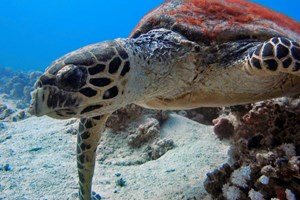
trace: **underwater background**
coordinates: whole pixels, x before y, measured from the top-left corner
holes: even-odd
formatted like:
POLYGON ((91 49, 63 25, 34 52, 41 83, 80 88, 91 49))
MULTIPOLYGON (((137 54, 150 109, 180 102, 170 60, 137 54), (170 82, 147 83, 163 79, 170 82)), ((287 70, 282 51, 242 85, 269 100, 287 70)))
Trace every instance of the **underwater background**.
MULTIPOLYGON (((201 108, 171 112, 144 109, 135 105, 129 105, 113 113, 106 125, 107 129, 103 134, 97 152, 97 167, 92 188, 105 199, 156 199, 160 200, 175 199, 199 199, 203 200, 222 199, 249 199, 253 200, 270 199, 279 200, 283 199, 292 200, 300 199, 300 95, 292 98, 286 97, 250 104, 228 108, 201 108), (268 180, 265 174, 273 178, 268 184, 262 184, 268 180)), ((64 199, 73 200, 78 199, 78 176, 76 166, 76 144, 78 124, 77 119, 57 120, 45 116, 39 117, 30 116, 27 111, 34 83, 50 63, 65 54, 86 45, 120 37, 127 37, 143 16, 165 0, 127 0, 119 1, 107 0, 62 0, 43 1, 37 0, 2 0, 0 6, 0 200, 64 199)), ((251 0, 280 12, 300 22, 300 0, 251 0)))
MULTIPOLYGON (((8 67, 17 70, 43 70, 55 59, 69 52, 86 45, 89 44, 120 37, 127 37, 131 31, 143 16, 152 9, 164 1, 162 0, 153 0, 143 1, 137 0, 115 1, 104 1, 88 0, 84 1, 76 0, 67 0, 63 1, 57 0, 47 1, 29 0, 31 1, 19 0, 1 0, 0 17, 0 68, 8 67)), ((256 2, 283 13, 299 21, 300 21, 300 15, 299 11, 300 5, 300 0, 252 0, 256 2)))

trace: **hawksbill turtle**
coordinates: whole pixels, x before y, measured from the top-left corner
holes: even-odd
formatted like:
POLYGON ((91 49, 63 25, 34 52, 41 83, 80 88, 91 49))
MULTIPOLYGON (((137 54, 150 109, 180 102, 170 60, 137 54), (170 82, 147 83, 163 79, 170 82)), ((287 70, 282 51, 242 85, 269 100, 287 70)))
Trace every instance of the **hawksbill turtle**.
POLYGON ((116 110, 129 104, 133 103, 146 108, 159 109, 189 109, 199 107, 214 107, 243 104, 282 96, 300 94, 300 23, 288 17, 257 4, 241 0, 168 0, 147 14, 134 29, 128 38, 120 38, 90 45, 72 52, 54 61, 37 81, 32 96, 32 100, 29 111, 32 115, 40 116, 45 115, 59 119, 80 118, 77 143, 77 160, 79 179, 79 198, 86 200, 94 198, 91 191, 97 145, 107 119, 116 110))

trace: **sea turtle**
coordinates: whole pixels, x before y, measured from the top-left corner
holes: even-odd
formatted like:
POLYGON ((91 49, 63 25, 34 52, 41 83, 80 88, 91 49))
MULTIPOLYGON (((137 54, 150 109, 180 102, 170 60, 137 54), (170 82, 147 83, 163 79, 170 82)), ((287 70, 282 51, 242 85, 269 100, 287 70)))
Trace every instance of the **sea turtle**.
POLYGON ((286 16, 254 3, 241 0, 168 0, 147 14, 140 22, 128 38, 101 42, 87 46, 66 55, 53 62, 39 79, 32 94, 32 101, 28 112, 37 116, 47 115, 56 119, 80 118, 77 143, 77 157, 79 180, 79 198, 85 200, 94 198, 91 191, 97 144, 110 114, 120 108, 132 103, 148 108, 159 109, 189 109, 199 107, 215 107, 248 103, 276 97, 298 94, 300 90, 300 24, 286 16))

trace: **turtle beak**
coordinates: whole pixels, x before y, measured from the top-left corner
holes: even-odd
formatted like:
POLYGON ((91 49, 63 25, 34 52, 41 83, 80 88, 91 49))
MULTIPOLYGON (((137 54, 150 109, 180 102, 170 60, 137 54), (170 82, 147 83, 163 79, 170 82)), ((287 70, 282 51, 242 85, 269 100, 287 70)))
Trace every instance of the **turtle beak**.
POLYGON ((37 88, 39 89, 35 89, 31 94, 32 97, 30 105, 28 111, 31 115, 40 116, 42 116, 43 115, 41 111, 42 109, 41 110, 42 101, 41 103, 43 93, 41 88, 37 88))
POLYGON ((28 111, 31 115, 34 115, 38 117, 45 115, 46 115, 53 118, 60 119, 65 119, 77 116, 77 112, 72 109, 78 107, 81 101, 81 98, 75 97, 74 96, 72 92, 69 92, 61 90, 55 86, 47 86, 39 87, 34 90, 31 94, 32 97, 30 105, 28 111))

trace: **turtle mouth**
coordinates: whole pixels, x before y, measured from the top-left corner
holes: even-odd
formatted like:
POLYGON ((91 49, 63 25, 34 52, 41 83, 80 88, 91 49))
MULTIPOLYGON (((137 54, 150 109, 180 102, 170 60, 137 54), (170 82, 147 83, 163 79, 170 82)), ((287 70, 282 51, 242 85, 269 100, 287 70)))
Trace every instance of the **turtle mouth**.
POLYGON ((40 99, 38 95, 42 93, 38 90, 41 90, 41 88, 37 88, 39 89, 35 89, 32 93, 31 91, 31 100, 30 105, 28 109, 28 112, 32 115, 38 116, 42 116, 41 112, 38 105, 38 100, 40 99))
POLYGON ((75 109, 79 106, 80 102, 81 102, 79 98, 74 97, 73 92, 68 92, 60 89, 55 86, 51 86, 47 85, 48 86, 41 87, 34 90, 31 94, 32 97, 30 105, 28 111, 31 115, 34 115, 39 117, 45 115, 46 115, 53 118, 62 119, 76 117, 77 113, 73 110, 75 109))

